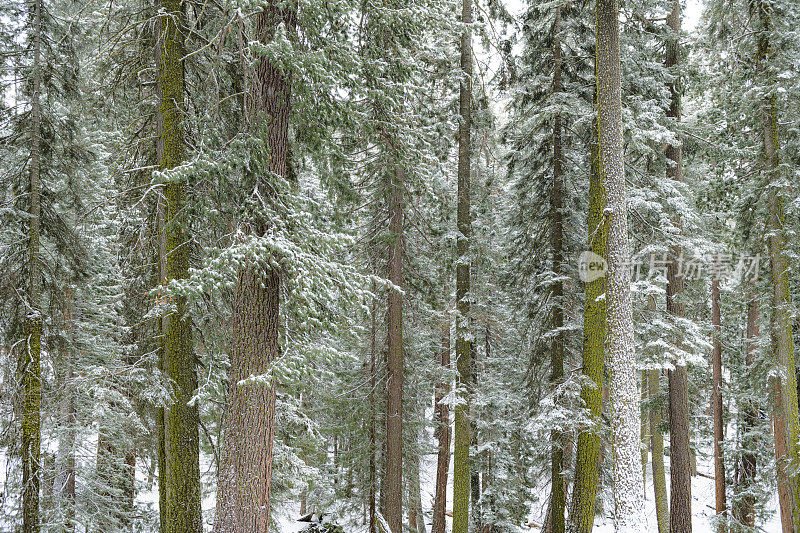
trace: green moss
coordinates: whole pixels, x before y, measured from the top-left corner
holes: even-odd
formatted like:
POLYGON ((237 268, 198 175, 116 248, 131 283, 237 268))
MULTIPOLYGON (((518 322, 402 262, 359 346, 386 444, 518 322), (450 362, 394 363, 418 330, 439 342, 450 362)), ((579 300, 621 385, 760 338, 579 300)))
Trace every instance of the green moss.
MULTIPOLYGON (((569 531, 576 533, 588 533, 592 531, 599 474, 600 442, 599 428, 601 423, 605 326, 605 301, 597 299, 605 292, 605 280, 601 277, 585 285, 585 296, 583 354, 583 375, 589 378, 595 385, 582 387, 581 396, 595 425, 582 431, 578 437, 576 460, 575 479, 569 525, 569 531)), ((589 235, 588 243, 591 250, 602 257, 606 256, 606 227, 603 223, 604 199, 598 143, 592 146, 592 161, 589 192, 590 203, 588 219, 589 235)))
POLYGON ((22 384, 24 395, 22 430, 23 502, 24 524, 23 533, 38 533, 39 527, 40 450, 41 430, 41 344, 42 324, 40 316, 27 319, 25 330, 27 341, 22 347, 21 362, 22 384))
MULTIPOLYGON (((164 531, 168 533, 202 533, 199 461, 198 407, 187 405, 197 389, 197 381, 192 341, 191 322, 187 315, 185 298, 179 296, 176 300, 176 311, 167 316, 163 339, 164 372, 172 384, 173 402, 164 411, 164 457, 166 495, 159 499, 166 504, 164 531)), ((158 75, 160 94, 161 141, 162 149, 159 165, 163 170, 170 170, 183 163, 186 156, 184 133, 182 121, 184 98, 184 71, 182 59, 185 55, 183 29, 183 0, 162 0, 164 14, 160 19, 158 75)), ((164 187, 166 210, 164 223, 165 241, 166 281, 188 278, 190 242, 184 208, 187 185, 182 181, 170 180, 164 187)))
MULTIPOLYGON (((790 294, 785 239, 783 198, 773 185, 769 190, 770 218, 770 254, 775 315, 773 337, 773 349, 778 367, 781 374, 781 408, 786 427, 787 451, 789 487, 793 510, 792 514, 795 530, 800 531, 800 473, 797 469, 800 465, 800 422, 798 418, 798 403, 795 360, 793 350, 792 323, 790 312, 790 294)), ((765 144, 765 157, 770 180, 779 178, 779 146, 777 109, 773 97, 767 101, 764 115, 767 122, 764 126, 765 144)))

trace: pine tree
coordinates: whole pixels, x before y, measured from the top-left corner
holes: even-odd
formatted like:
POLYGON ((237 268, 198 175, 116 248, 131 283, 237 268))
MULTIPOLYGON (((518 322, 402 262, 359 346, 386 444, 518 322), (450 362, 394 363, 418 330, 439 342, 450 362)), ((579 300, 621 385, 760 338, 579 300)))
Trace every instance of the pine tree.
MULTIPOLYGON (((603 400, 604 374, 605 312, 606 301, 599 297, 605 293, 605 277, 601 276, 587 281, 585 291, 584 329, 583 338, 583 375, 593 382, 582 387, 581 397, 589 411, 593 425, 579 433, 576 456, 575 479, 570 512, 570 532, 575 533, 588 533, 592 531, 595 515, 595 506, 598 488, 601 440, 600 430, 603 400)), ((591 147, 591 166, 589 186, 588 241, 588 249, 601 258, 606 258, 606 229, 602 219, 605 208, 605 194, 600 172, 599 145, 595 140, 591 147)))
MULTIPOLYGON (((275 383, 242 383, 250 377, 265 375, 279 352, 280 273, 251 260, 238 272, 233 305, 233 341, 225 422, 225 430, 215 530, 223 533, 239 531, 268 532, 270 522, 273 446, 276 404, 275 383)), ((261 59, 253 69, 246 109, 252 133, 264 135, 268 159, 262 167, 267 173, 283 178, 288 177, 289 126, 291 109, 291 77, 281 66, 267 59, 261 59)), ((262 44, 274 39, 280 25, 290 32, 295 24, 295 5, 281 6, 271 3, 256 14, 255 35, 262 44)), ((252 202, 273 195, 261 176, 255 176, 252 202)), ((257 214, 248 231, 260 237, 269 231, 271 221, 257 214)))
MULTIPOLYGON (((688 371, 684 361, 674 361, 675 368, 668 370, 670 438, 670 531, 691 531, 692 524, 691 513, 691 470, 689 440, 689 426, 688 371)), ((672 258, 668 265, 667 276, 667 312, 679 319, 685 317, 685 306, 680 299, 684 288, 684 281, 678 271, 678 258, 682 256, 682 249, 675 244, 670 251, 672 258)), ((666 68, 678 68, 680 64, 680 47, 679 43, 681 26, 680 1, 675 1, 667 18, 668 31, 665 64, 666 68)), ((680 183, 683 178, 682 148, 678 143, 667 145, 667 177, 680 183)), ((670 106, 667 115, 677 121, 681 120, 681 102, 680 73, 676 71, 674 80, 670 87, 670 106)), ((677 226, 682 223, 678 219, 677 226)))
MULTIPOLYGON (((552 187, 550 195, 551 241, 553 260, 552 270, 557 277, 563 274, 564 245, 563 203, 564 199, 562 139, 562 117, 557 113, 553 120, 552 145, 553 168, 552 187)), ((565 511, 565 486, 563 474, 564 442, 563 436, 557 431, 552 431, 551 436, 551 504, 552 508, 551 528, 554 533, 563 533, 565 529, 564 515, 565 511)), ((555 303, 552 320, 552 328, 557 332, 553 338, 551 351, 551 381, 557 387, 564 375, 564 311, 563 306, 564 290, 563 281, 558 280, 553 284, 552 297, 555 303)), ((557 7, 554 22, 553 59, 554 57, 552 88, 555 99, 563 89, 562 80, 561 23, 561 10, 557 7)))
MULTIPOLYGON (((166 533, 196 533, 202 530, 199 455, 199 417, 197 405, 190 402, 197 388, 196 361, 192 343, 192 323, 187 314, 186 297, 176 294, 174 309, 166 315, 164 329, 164 372, 172 384, 173 402, 165 409, 164 436, 165 471, 159 474, 165 477, 166 533)), ((184 107, 184 63, 185 48, 183 4, 180 0, 164 0, 162 6, 164 15, 159 18, 160 29, 157 40, 158 85, 160 96, 159 120, 161 129, 159 151, 159 167, 167 173, 184 163, 186 155, 182 115, 184 107)), ((187 185, 184 180, 167 178, 164 187, 164 224, 162 229, 165 241, 164 256, 166 281, 186 279, 189 273, 190 239, 185 209, 187 185)))
MULTIPOLYGON (((461 65, 462 77, 460 82, 459 103, 460 121, 458 135, 457 231, 456 292, 456 330, 455 353, 457 372, 457 386, 460 396, 459 401, 454 408, 454 458, 453 491, 453 533, 466 533, 470 523, 470 445, 471 439, 470 432, 470 392, 473 388, 472 377, 472 348, 470 326, 470 257, 469 253, 472 219, 470 204, 471 156, 472 61, 471 32, 469 26, 472 22, 472 0, 462 0, 461 23, 465 25, 461 39, 461 65)), ((474 515, 476 502, 472 501, 474 515)))
MULTIPOLYGON (((716 513, 723 518, 727 511, 726 496, 726 483, 725 466, 722 447, 724 440, 724 431, 722 390, 722 347, 721 332, 722 328, 721 319, 719 279, 713 279, 711 296, 712 304, 712 324, 714 331, 712 358, 712 365, 713 373, 711 402, 714 427, 714 458, 715 480, 715 499, 716 513)), ((719 527, 722 530, 726 529, 722 521, 719 527)))
POLYGON ((29 226, 28 233, 28 301, 26 306, 25 341, 20 352, 19 378, 23 391, 22 448, 23 518, 23 533, 38 533, 40 526, 39 507, 41 476, 41 405, 42 401, 41 382, 41 342, 42 330, 40 245, 41 199, 41 137, 42 119, 41 110, 42 12, 43 8, 41 0, 32 3, 30 38, 33 42, 33 52, 30 130, 29 226))
MULTIPOLYGON (((446 505, 447 487, 450 458, 451 431, 449 409, 443 401, 450 390, 449 377, 437 384, 434 400, 435 404, 435 424, 434 434, 437 440, 437 460, 435 493, 433 509, 433 516, 432 533, 446 533, 446 505)), ((450 320, 443 321, 441 336, 441 348, 438 352, 437 361, 445 371, 450 368, 450 320)))
MULTIPOLYGON (((791 326, 789 316, 791 303, 785 246, 786 239, 784 198, 780 165, 780 145, 778 121, 778 110, 774 93, 766 92, 761 105, 764 176, 765 185, 768 189, 768 246, 771 267, 772 297, 774 312, 771 335, 773 351, 779 374, 774 379, 776 401, 775 444, 780 479, 785 476, 791 504, 791 517, 794 530, 800 529, 800 474, 789 470, 788 463, 796 463, 800 458, 800 423, 798 419, 798 407, 796 373, 791 326), (782 437, 786 442, 778 442, 782 437)), ((770 40, 772 6, 765 2, 759 1, 750 4, 751 13, 758 21, 756 72, 761 76, 768 76, 770 60, 775 51, 770 40)), ((785 528, 789 512, 782 504, 781 509, 785 528)))
POLYGON ((598 0, 596 4, 596 55, 599 163, 605 196, 604 221, 607 238, 608 271, 606 275, 606 343, 608 355, 609 382, 614 455, 615 530, 626 532, 641 531, 645 526, 641 488, 643 484, 639 462, 639 416, 636 367, 633 342, 633 321, 631 305, 627 216, 624 174, 622 124, 621 80, 619 34, 619 6, 617 0, 598 0))
MULTIPOLYGON (((651 408, 649 416, 650 444, 653 483, 656 506, 656 516, 659 533, 669 533, 669 505, 666 487, 664 461, 664 446, 661 426, 662 422, 662 410, 660 405, 651 408)), ((660 380, 660 370, 648 370, 648 377, 649 397, 651 401, 658 399, 661 395, 660 380)))

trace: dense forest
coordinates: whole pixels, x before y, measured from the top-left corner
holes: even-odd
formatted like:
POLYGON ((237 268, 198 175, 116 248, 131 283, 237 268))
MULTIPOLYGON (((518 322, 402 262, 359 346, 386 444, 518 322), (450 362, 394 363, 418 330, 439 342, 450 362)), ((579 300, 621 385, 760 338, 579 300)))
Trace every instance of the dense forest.
POLYGON ((790 0, 4 0, 0 5, 0 532, 286 533, 765 532, 800 533, 800 429, 795 342, 800 342, 800 238, 800 3, 790 0))

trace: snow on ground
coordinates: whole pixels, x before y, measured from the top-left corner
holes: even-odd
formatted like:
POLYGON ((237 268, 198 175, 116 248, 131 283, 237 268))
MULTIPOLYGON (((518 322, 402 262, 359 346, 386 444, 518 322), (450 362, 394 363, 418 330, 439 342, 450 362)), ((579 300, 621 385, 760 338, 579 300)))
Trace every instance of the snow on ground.
MULTIPOLYGON (((692 478, 692 504, 693 518, 692 523, 693 533, 716 533, 712 521, 715 514, 715 490, 713 476, 713 455, 703 459, 698 456, 698 472, 705 476, 697 475, 692 478)), ((657 531, 657 525, 652 474, 648 467, 647 487, 645 508, 648 521, 648 531, 657 531)), ((773 512, 772 518, 761 528, 768 533, 781 532, 780 519, 777 509, 777 490, 766 507, 773 512)), ((614 532, 612 519, 598 517, 595 522, 594 533, 610 533, 614 532)), ((669 459, 665 458, 667 492, 669 495, 669 459)))
MULTIPOLYGON (((713 455, 708 453, 698 454, 698 471, 706 476, 694 476, 692 486, 693 508, 693 533, 715 533, 712 524, 714 509, 713 455)), ((434 452, 420 457, 422 503, 426 518, 426 525, 430 528, 436 473, 436 456, 434 452)), ((298 533, 308 525, 296 521, 299 513, 299 501, 295 506, 275 510, 280 533, 298 533)), ((646 506, 649 531, 656 531, 656 519, 652 480, 652 473, 648 467, 647 477, 646 506)), ((766 508, 773 512, 771 519, 761 527, 765 533, 772 533, 781 531, 778 509, 777 492, 774 492, 766 508)), ((540 502, 531 509, 530 521, 541 525, 550 487, 545 485, 537 488, 540 502)), ((203 499, 203 512, 206 531, 210 531, 213 525, 213 518, 216 493, 206 492, 203 499)), ((153 483, 151 490, 141 490, 137 496, 137 502, 141 505, 150 506, 157 512, 158 503, 157 484, 153 483)), ((594 533, 613 533, 613 521, 608 517, 596 517, 594 533)), ((201 472, 205 483, 213 486, 210 478, 212 457, 205 454, 201 457, 201 472)), ((4 486, 6 473, 10 466, 5 450, 0 449, 0 487, 4 486)), ((143 462, 138 463, 136 476, 140 487, 148 486, 149 474, 143 468, 143 462)), ((447 496, 447 512, 452 510, 452 453, 447 496)), ((523 528, 520 533, 538 533, 539 527, 523 528)), ((667 481, 667 489, 669 492, 669 458, 665 462, 667 481)), ((429 429, 426 441, 433 444, 432 433, 429 429)), ((0 501, 12 506, 11 498, 4 498, 0 501)), ((448 530, 452 530, 451 518, 448 517, 448 530)), ((0 519, 0 531, 5 530, 2 519, 0 519)), ((0 516, 6 515, 1 508, 0 516)))
MULTIPOLYGON (((712 520, 715 515, 715 491, 713 477, 713 454, 698 454, 697 463, 698 472, 709 477, 699 475, 692 477, 693 519, 693 533, 715 533, 712 520)), ((427 518, 426 523, 430 528, 430 516, 435 485, 436 467, 436 455, 428 455, 421 458, 422 503, 427 518)), ((652 473, 650 469, 650 459, 648 458, 647 486, 645 508, 648 519, 648 531, 656 532, 657 528, 652 473)), ((773 512, 771 519, 760 527, 766 533, 773 533, 781 531, 776 490, 766 508, 773 512)), ((530 521, 537 524, 541 524, 548 498, 549 486, 543 486, 538 489, 540 503, 531 510, 530 521)), ((597 516, 593 532, 598 533, 610 533, 614 531, 612 518, 597 516)), ((452 510, 452 454, 447 497, 447 512, 452 510)), ((669 459, 665 457, 665 465, 668 495, 669 493, 669 459)), ((522 527, 521 532, 539 533, 538 526, 527 529, 522 527)), ((452 520, 448 517, 448 530, 452 531, 452 520)), ((284 533, 296 533, 287 531, 284 533)))

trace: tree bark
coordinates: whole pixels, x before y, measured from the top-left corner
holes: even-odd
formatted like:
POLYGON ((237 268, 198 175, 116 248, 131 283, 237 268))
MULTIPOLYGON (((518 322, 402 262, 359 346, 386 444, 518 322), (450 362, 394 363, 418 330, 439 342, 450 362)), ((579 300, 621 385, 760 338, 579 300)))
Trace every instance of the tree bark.
MULTIPOLYGON (((377 448, 376 441, 377 420, 376 377, 377 337, 377 325, 376 321, 377 307, 377 299, 373 297, 370 316, 370 359, 369 368, 370 390, 369 396, 370 414, 369 443, 369 491, 368 495, 369 533, 377 533, 376 499, 377 468, 376 461, 377 448)), ((371 293, 376 294, 377 283, 373 280, 371 293)))
MULTIPOLYGON (((438 444, 435 496, 434 497, 432 533, 446 533, 446 498, 450 455, 451 431, 448 406, 441 401, 450 391, 449 378, 437 384, 435 396, 435 427, 434 434, 438 444)), ((442 328, 442 344, 438 362, 444 370, 448 370, 450 366, 450 326, 449 321, 445 321, 442 328)))
POLYGON ((639 446, 640 413, 638 403, 637 373, 634 347, 632 308, 630 284, 628 236, 623 147, 619 28, 619 0, 596 0, 596 56, 600 174, 605 189, 606 203, 604 214, 607 239, 608 269, 606 276, 606 300, 607 304, 606 343, 609 360, 611 421, 612 428, 614 493, 616 506, 615 529, 621 532, 638 532, 646 529, 643 501, 639 446))
MULTIPOLYGON (((778 111, 774 93, 770 93, 762 103, 762 122, 763 152, 769 211, 768 230, 768 243, 770 256, 773 305, 774 311, 771 332, 772 349, 779 374, 774 386, 778 388, 776 410, 780 411, 780 416, 776 416, 775 446, 780 478, 785 477, 790 502, 793 527, 795 531, 800 531, 800 472, 787 472, 788 464, 796 465, 800 460, 800 423, 798 419, 797 382, 793 347, 790 286, 788 272, 784 203, 784 193, 774 182, 781 181, 778 111), (780 433, 785 442, 778 443, 780 433), (778 427, 781 422, 784 428, 778 427), (779 453, 782 448, 785 452, 779 453)), ((760 25, 756 62, 756 72, 766 78, 765 70, 773 52, 773 46, 769 38, 772 10, 768 4, 759 0, 751 4, 751 9, 756 9, 760 25)))
MULTIPOLYGON (((478 454, 478 439, 477 422, 479 415, 476 404, 470 403, 470 508, 470 524, 468 528, 471 531, 480 532, 482 528, 483 511, 481 507, 481 486, 480 479, 483 466, 483 454, 478 454)), ((470 377, 471 391, 475 391, 480 378, 479 374, 477 352, 475 342, 470 342, 470 377)))
MULTIPOLYGON (((173 401, 165 410, 166 506, 166 532, 171 533, 202 533, 199 459, 198 406, 188 404, 197 389, 196 360, 192 345, 191 321, 187 314, 185 297, 175 297, 176 311, 167 315, 164 336, 164 356, 166 375, 171 382, 173 401)), ((182 0, 162 0, 157 45, 158 51, 158 86, 160 98, 161 151, 159 165, 162 170, 171 170, 185 161, 186 152, 182 119, 184 103, 184 6, 182 0)), ((166 283, 174 279, 188 278, 190 241, 185 211, 186 182, 182 181, 170 181, 164 185, 165 211, 164 229, 166 244, 166 283)))
MULTIPOLYGON (((715 504, 717 516, 725 517, 727 508, 726 501, 726 488, 725 469, 722 445, 724 441, 723 408, 722 391, 721 338, 721 322, 720 303, 719 280, 715 278, 712 282, 712 324, 714 332, 712 358, 712 405, 714 428, 714 456, 715 478, 715 504)), ((718 529, 724 532, 726 526, 721 522, 718 529)))
MULTIPOLYGON (((454 409, 454 441, 453 512, 453 533, 467 533, 469 526, 471 476, 470 471, 470 390, 472 386, 470 377, 471 369, 471 343, 469 335, 469 323, 470 263, 469 250, 471 230, 470 188, 471 168, 471 112, 472 78, 471 32, 467 26, 462 30, 460 67, 462 72, 459 97, 460 122, 458 136, 457 230, 456 303, 457 314, 456 331, 456 362, 458 373, 457 384, 461 392, 459 402, 454 409)), ((466 25, 472 23, 472 0, 462 0, 461 22, 466 25)))
POLYGON ((22 470, 22 495, 23 533, 38 533, 40 527, 39 506, 41 478, 41 405, 42 397, 41 362, 42 310, 41 311, 42 276, 40 260, 41 187, 40 183, 41 163, 41 139, 42 117, 40 97, 41 91, 42 0, 34 0, 31 13, 33 49, 33 83, 31 101, 30 126, 29 216, 28 241, 28 293, 25 326, 25 342, 21 344, 18 367, 19 377, 23 399, 21 456, 22 470))
MULTIPOLYGON (((583 364, 582 374, 593 383, 582 387, 581 397, 587 408, 593 424, 579 433, 577 446, 575 476, 570 514, 569 529, 571 533, 590 533, 593 527, 601 457, 601 419, 603 400, 605 317, 605 300, 599 297, 605 293, 605 277, 600 277, 587 283, 585 287, 585 299, 582 360, 583 364)), ((605 195, 600 175, 598 145, 595 139, 591 147, 590 164, 588 230, 588 248, 600 257, 606 258, 606 238, 605 227, 602 221, 605 207, 605 195)))
MULTIPOLYGON (((797 387, 793 345, 791 315, 791 302, 785 246, 784 211, 782 194, 770 186, 768 197, 770 214, 769 219, 769 245, 772 276, 774 315, 772 333, 772 345, 776 364, 781 375, 775 383, 779 390, 777 408, 782 411, 781 418, 784 426, 785 456, 777 457, 781 469, 787 469, 787 463, 797 464, 800 459, 800 425, 798 417, 797 387)), ((764 148, 768 172, 773 174, 770 179, 777 179, 779 160, 778 152, 779 148, 777 111, 774 100, 765 104, 764 117, 764 148)), ((800 473, 795 472, 787 475, 792 518, 794 531, 800 531, 800 473)))
MULTIPOLYGON (((668 497, 666 487, 664 460, 664 448, 663 437, 661 429, 662 417, 661 408, 655 409, 650 408, 650 436, 651 460, 658 533, 669 533, 669 514, 668 497)), ((661 392, 660 385, 660 370, 648 370, 648 378, 649 396, 652 401, 660 396, 661 392)))
MULTIPOLYGON (((276 383, 241 383, 245 379, 266 374, 279 352, 280 276, 276 270, 262 264, 249 263, 239 271, 234 292, 231 362, 224 422, 224 437, 219 474, 219 488, 216 514, 215 531, 219 533, 266 533, 269 529, 276 398, 276 383)), ((269 150, 267 166, 269 172, 286 178, 288 170, 288 137, 291 106, 291 78, 277 65, 263 58, 253 67, 246 112, 252 128, 262 121, 267 125, 266 144, 269 150)), ((296 6, 270 1, 255 17, 255 36, 262 44, 271 41, 279 25, 284 23, 289 30, 294 28, 296 6)), ((271 223, 268 219, 257 218, 249 230, 262 237, 271 223)), ((258 181, 257 187, 264 198, 273 195, 264 183, 258 181)))
POLYGON ((649 437, 648 418, 643 406, 647 403, 649 395, 648 378, 648 374, 646 370, 642 370, 640 374, 641 380, 640 390, 641 394, 640 405, 640 443, 641 465, 643 480, 642 489, 646 500, 647 474, 647 462, 649 450, 649 437))
POLYGON ((770 381, 773 399, 773 431, 777 469, 777 478, 781 524, 783 533, 793 533, 792 506, 788 475, 785 464, 787 452, 786 437, 786 427, 782 405, 782 389, 780 377, 772 377, 770 381))
MULTIPOLYGON (((391 288, 388 292, 387 333, 388 351, 385 476, 385 516, 392 533, 402 533, 402 452, 403 384, 403 305, 402 294, 391 288)), ((404 201, 403 197, 404 171, 398 167, 390 185, 390 232, 393 237, 389 252, 388 267, 388 279, 394 285, 402 288, 404 284, 403 266, 404 240, 403 230, 404 222, 404 201)))
MULTIPOLYGON (((692 527, 691 508, 691 475, 692 471, 690 455, 689 428, 688 371, 685 362, 673 361, 674 369, 668 371, 670 439, 670 530, 674 532, 691 532, 692 527)), ((673 316, 680 318, 685 316, 685 306, 680 300, 685 281, 678 271, 678 259, 683 254, 680 245, 672 245, 670 252, 672 257, 667 266, 667 312, 673 316)), ((672 9, 667 18, 667 34, 665 67, 673 69, 680 69, 680 45, 679 41, 681 28, 680 4, 678 0, 673 0, 672 9)), ((667 167, 667 177, 679 182, 683 180, 682 169, 682 148, 680 144, 670 145, 666 147, 667 167)), ((681 100, 679 79, 676 72, 676 80, 670 85, 671 101, 667 116, 679 122, 681 118, 681 100)), ((682 223, 678 217, 675 222, 680 229, 682 223)))
MULTIPOLYGON (((551 249, 553 260, 552 270, 558 278, 550 291, 553 303, 552 316, 552 329, 557 331, 553 338, 551 349, 551 386, 556 388, 563 379, 564 367, 564 336, 563 281, 559 280, 563 270, 563 189, 562 146, 561 131, 562 127, 560 115, 556 114, 553 125, 553 178, 550 195, 551 249)), ((563 466, 563 439, 560 431, 551 431, 551 492, 552 514, 551 526, 553 533, 565 533, 565 503, 563 466)), ((552 91, 554 95, 562 92, 560 21, 560 7, 557 7, 554 21, 553 64, 553 74, 552 91)))
MULTIPOLYGON (((166 436, 166 408, 162 405, 157 408, 157 448, 159 507, 159 533, 167 533, 167 477, 166 448, 165 444, 166 436)), ((158 243, 157 255, 159 283, 164 283, 167 278, 166 271, 166 243, 164 227, 164 211, 162 198, 158 197, 156 208, 158 243)), ((162 374, 166 374, 164 335, 166 331, 166 316, 162 314, 157 320, 156 327, 159 341, 158 350, 158 369, 162 374)), ((161 145, 159 141, 159 154, 161 149, 161 145)), ((159 131, 161 127, 159 118, 159 131)))

